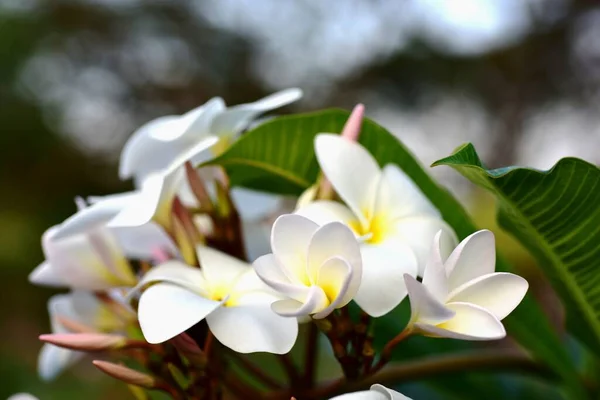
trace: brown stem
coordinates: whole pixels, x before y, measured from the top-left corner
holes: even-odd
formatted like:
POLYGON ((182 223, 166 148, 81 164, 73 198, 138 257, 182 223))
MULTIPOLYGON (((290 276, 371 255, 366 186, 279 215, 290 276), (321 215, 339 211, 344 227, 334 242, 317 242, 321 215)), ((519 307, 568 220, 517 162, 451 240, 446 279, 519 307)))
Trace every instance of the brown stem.
POLYGON ((397 345, 405 339, 409 337, 413 332, 411 328, 407 328, 387 343, 382 350, 381 355, 378 361, 371 370, 372 374, 376 373, 384 367, 391 358, 392 351, 397 345))
POLYGON ((318 327, 314 324, 310 324, 308 333, 304 366, 305 370, 304 377, 304 381, 307 388, 312 388, 314 384, 315 375, 316 371, 316 364, 318 352, 318 347, 319 331, 318 327))
POLYGON ((288 376, 292 387, 296 385, 296 384, 300 382, 300 376, 291 358, 288 354, 282 354, 277 357, 280 361, 288 376))
POLYGON ((518 371, 551 379, 553 375, 550 370, 520 352, 501 350, 491 350, 487 351, 469 352, 462 354, 457 354, 432 357, 390 366, 357 382, 347 382, 343 379, 338 380, 326 386, 310 391, 306 394, 306 398, 314 398, 329 397, 342 393, 363 390, 376 383, 383 385, 422 380, 433 376, 452 373, 457 373, 472 370, 505 370, 518 371))

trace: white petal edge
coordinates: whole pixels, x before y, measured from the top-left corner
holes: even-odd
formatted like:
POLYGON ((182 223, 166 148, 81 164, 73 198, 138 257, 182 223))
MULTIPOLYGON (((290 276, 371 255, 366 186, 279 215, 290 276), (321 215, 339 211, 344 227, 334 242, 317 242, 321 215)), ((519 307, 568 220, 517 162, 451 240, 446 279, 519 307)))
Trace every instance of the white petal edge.
POLYGON ((138 292, 145 286, 152 283, 161 282, 168 282, 186 288, 191 291, 200 294, 205 293, 207 285, 202 271, 198 268, 192 267, 180 261, 175 260, 171 260, 154 267, 143 276, 135 287, 128 292, 127 298, 130 298, 138 292))
POLYGON ((311 286, 309 289, 305 298, 301 301, 291 299, 275 301, 271 306, 271 309, 278 314, 285 317, 298 317, 307 316, 324 310, 329 304, 329 302, 325 294, 321 288, 317 286, 311 286))
POLYGON ((206 317, 207 322, 211 331, 217 339, 224 345, 239 353, 267 352, 277 354, 284 354, 289 352, 295 343, 298 333, 298 324, 295 318, 285 318, 276 314, 266 305, 249 305, 236 307, 222 307, 206 317))
POLYGON ((449 287, 450 291, 455 289, 471 280, 481 276, 493 273, 495 269, 496 255, 494 234, 488 230, 481 230, 472 234, 463 240, 455 249, 448 258, 445 265, 449 279, 449 287))
POLYGON ((441 242, 444 232, 441 230, 435 235, 429 257, 424 269, 422 283, 436 300, 445 304, 449 291, 448 286, 448 281, 444 264, 444 260, 441 254, 441 242))
POLYGON ((42 380, 47 382, 53 380, 58 376, 66 369, 81 359, 85 354, 62 348, 49 344, 44 344, 40 352, 38 359, 38 374, 42 380))
POLYGON ((345 260, 339 257, 332 257, 323 263, 318 272, 317 281, 317 285, 322 288, 328 297, 330 302, 329 306, 315 314, 313 318, 318 319, 325 318, 335 309, 343 307, 351 301, 356 293, 361 280, 356 281, 351 265, 345 260), (353 288, 350 288, 352 282, 353 288))
POLYGON ((267 285, 277 292, 285 296, 302 302, 308 295, 309 291, 309 287, 291 281, 285 271, 281 263, 274 254, 267 254, 254 261, 253 266, 258 277, 267 285))
POLYGON ((318 201, 311 202, 297 209, 294 214, 300 215, 309 219, 319 225, 324 225, 333 222, 340 222, 347 225, 360 224, 359 218, 346 206, 338 202, 326 200, 316 200, 318 201))
POLYGON ((374 317, 378 317, 386 314, 396 307, 406 297, 407 293, 404 278, 405 272, 414 277, 418 271, 414 255, 409 248, 399 243, 392 249, 382 246, 362 245, 361 250, 363 265, 362 280, 358 291, 354 299, 365 312, 374 317))
POLYGON ((465 340, 481 341, 502 339, 506 336, 506 332, 501 322, 490 312, 474 304, 454 302, 446 304, 446 307, 455 312, 455 316, 451 319, 437 326, 422 324, 415 324, 415 326, 425 332, 429 333, 433 336, 465 340))
POLYGON ((210 287, 220 286, 225 287, 231 286, 242 274, 252 269, 251 265, 234 257, 222 252, 206 246, 198 246, 197 253, 200 263, 200 267, 207 282, 210 287))
POLYGON ((442 303, 435 298, 422 283, 418 282, 415 278, 405 273, 404 278, 410 302, 411 310, 411 316, 409 324, 419 323, 424 324, 436 325, 449 320, 456 314, 442 303))
POLYGON ((44 261, 39 265, 29 274, 28 279, 30 283, 38 285, 42 285, 46 286, 57 287, 67 286, 67 283, 61 275, 55 271, 49 261, 44 261))
POLYGON ((351 300, 360 285, 362 274, 362 257, 359 244, 351 230, 344 224, 337 222, 332 222, 321 227, 316 231, 311 239, 308 250, 308 272, 313 282, 316 281, 319 274, 319 269, 329 260, 334 257, 338 257, 346 262, 351 271, 352 279, 349 284, 347 296, 342 301, 345 305, 351 300))
POLYGON ((508 315, 517 307, 524 297, 528 289, 528 282, 523 278, 517 275, 509 273, 495 273, 479 277, 461 286, 449 295, 448 302, 458 302, 471 303, 486 309, 494 315, 500 320, 504 319, 508 315))
POLYGON ((419 269, 418 276, 423 276, 424 270, 429 257, 435 235, 441 230, 452 237, 455 237, 453 230, 445 221, 437 217, 424 214, 398 219, 393 230, 385 240, 393 243, 396 241, 401 241, 409 246, 413 251, 417 259, 419 269))
POLYGON ((381 176, 381 171, 375 159, 366 149, 356 142, 350 141, 338 135, 332 134, 318 134, 315 139, 315 151, 321 169, 337 193, 361 220, 361 222, 366 223, 365 214, 372 213, 378 184, 381 176))
POLYGON ((429 215, 433 217, 441 218, 440 213, 431 202, 421 191, 418 187, 407 174, 395 165, 389 164, 383 168, 381 178, 378 186, 375 207, 375 214, 382 213, 388 216, 392 219, 399 218, 404 218, 416 215, 429 215))
POLYGON ((188 290, 178 286, 166 283, 157 283, 144 291, 140 297, 138 308, 138 317, 143 334, 148 342, 154 344, 164 342, 185 331, 202 320, 220 307, 222 303, 204 298, 188 290))

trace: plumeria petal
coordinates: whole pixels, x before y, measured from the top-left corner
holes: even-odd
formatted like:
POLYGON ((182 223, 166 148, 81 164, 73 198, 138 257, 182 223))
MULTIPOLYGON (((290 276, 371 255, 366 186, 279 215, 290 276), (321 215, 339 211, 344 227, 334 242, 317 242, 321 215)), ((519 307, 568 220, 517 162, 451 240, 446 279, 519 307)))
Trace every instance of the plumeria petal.
POLYGON ((528 282, 523 278, 517 275, 509 273, 492 273, 492 274, 481 276, 461 286, 449 295, 448 302, 462 302, 474 304, 488 310, 500 320, 504 318, 514 310, 524 297, 528 288, 528 282))
POLYGON ((149 284, 163 281, 184 287, 191 291, 195 291, 200 294, 206 294, 207 283, 203 273, 200 269, 192 267, 180 261, 172 260, 164 263, 153 268, 143 276, 138 285, 129 292, 128 297, 130 297, 137 293, 141 288, 149 284))
POLYGON ((377 194, 375 208, 375 214, 385 214, 389 219, 404 218, 416 215, 428 215, 434 217, 440 218, 439 212, 411 179, 399 168, 395 165, 389 164, 383 168, 380 181, 377 190, 377 194))
POLYGON ((244 272, 251 271, 252 267, 247 263, 229 255, 206 246, 202 246, 197 249, 198 257, 200 261, 200 266, 205 278, 213 290, 221 287, 224 292, 237 281, 244 272))
POLYGON ((137 192, 128 192, 109 196, 97 197, 93 197, 87 200, 93 203, 80 210, 58 226, 54 236, 55 239, 61 239, 76 234, 85 233, 99 226, 103 226, 125 208, 135 203, 138 197, 137 192))
POLYGON ((273 311, 280 315, 288 317, 306 316, 323 310, 329 305, 329 301, 323 290, 318 286, 312 286, 308 291, 306 297, 300 301, 290 299, 277 301, 272 304, 273 311))
POLYGON ((351 230, 344 224, 337 222, 333 222, 320 227, 314 234, 308 248, 308 273, 310 278, 314 282, 317 278, 321 274, 319 270, 327 261, 333 257, 342 259, 350 268, 353 279, 349 282, 350 286, 349 298, 344 299, 345 305, 351 300, 359 286, 362 275, 362 259, 359 244, 351 230))
POLYGON ((441 302, 446 302, 446 299, 449 293, 448 280, 444 264, 444 259, 441 253, 442 249, 442 240, 448 237, 441 229, 435 236, 433 242, 434 242, 423 274, 423 283, 434 298, 441 302))
POLYGON ((390 389, 379 384, 375 384, 371 386, 370 390, 374 392, 377 392, 383 394, 387 396, 386 399, 389 400, 412 400, 406 396, 405 396, 398 392, 390 389))
POLYGON ((343 395, 337 396, 329 400, 412 400, 407 397, 396 391, 387 388, 378 384, 374 384, 376 385, 372 385, 369 391, 363 391, 345 394, 343 395))
POLYGON ((449 289, 453 290, 475 278, 485 275, 493 273, 495 269, 496 254, 495 247, 495 241, 493 233, 488 230, 481 230, 470 235, 461 242, 452 253, 447 260, 445 265, 449 279, 449 289))
POLYGON ((295 212, 295 214, 303 216, 313 221, 319 225, 324 225, 331 222, 341 222, 351 227, 360 226, 360 220, 349 208, 338 202, 325 200, 317 200, 299 208, 295 212))
POLYGON ((281 263, 274 254, 267 254, 260 257, 252 264, 259 278, 271 287, 282 294, 298 301, 302 301, 308 296, 309 288, 306 286, 291 281, 281 263))
POLYGON ((61 277, 67 285, 75 288, 91 290, 101 290, 118 286, 130 286, 135 285, 135 278, 124 258, 115 247, 114 243, 103 242, 103 240, 112 240, 109 236, 103 235, 93 238, 89 235, 78 234, 58 240, 53 237, 46 241, 44 249, 47 259, 55 273, 61 277))
POLYGON ((144 291, 140 297, 138 308, 138 317, 143 334, 149 343, 162 343, 185 331, 202 320, 221 306, 222 302, 210 300, 179 286, 167 283, 157 283, 144 291))
POLYGON ((44 344, 40 352, 38 359, 38 374, 43 381, 52 381, 66 369, 80 360, 84 355, 84 353, 74 351, 66 349, 49 344, 44 344))
POLYGON ((254 119, 263 113, 286 105, 296 101, 301 98, 303 92, 299 89, 291 88, 270 95, 253 103, 243 104, 231 107, 213 119, 211 127, 211 131, 219 135, 233 135, 237 134, 242 130, 254 119))
POLYGON ((481 307, 468 303, 455 302, 446 304, 446 307, 455 312, 455 316, 449 320, 436 326, 415 324, 417 327, 433 336, 443 337, 466 340, 493 340, 500 339, 506 336, 506 332, 502 324, 493 314, 481 307))
POLYGON ((225 105, 222 99, 214 98, 205 104, 181 116, 165 116, 151 121, 140 128, 134 133, 125 145, 121 155, 119 175, 123 179, 135 177, 137 182, 141 183, 150 175, 166 169, 179 157, 201 142, 210 134, 209 127, 214 117, 225 109, 225 105), (152 157, 147 156, 152 153, 152 157))
POLYGON ((414 252, 417 259, 419 271, 417 275, 422 276, 432 247, 433 240, 437 232, 441 230, 454 237, 453 231, 446 222, 436 216, 421 215, 398 219, 391 234, 385 239, 392 242, 395 240, 401 241, 409 245, 414 252))
POLYGON ((145 179, 137 199, 122 210, 108 223, 108 227, 134 227, 143 225, 148 223, 154 219, 158 223, 164 227, 170 227, 170 218, 172 203, 178 187, 184 177, 184 170, 180 168, 166 175, 156 174, 152 175, 145 179))
POLYGON ((159 170, 167 166, 172 156, 180 150, 172 148, 165 152, 164 144, 152 137, 153 132, 159 131, 168 133, 179 132, 178 120, 179 116, 163 116, 149 122, 144 125, 134 132, 124 146, 120 157, 119 170, 119 175, 121 179, 127 179, 132 177, 136 174, 144 175, 150 172, 159 170), (152 157, 147 156, 152 153, 152 157))
POLYGON ((332 257, 323 263, 319 270, 316 283, 325 293, 330 303, 329 306, 315 314, 314 318, 319 319, 324 318, 331 313, 334 309, 343 307, 351 301, 355 294, 361 281, 354 279, 354 272, 352 266, 345 260, 339 257, 332 257), (354 285, 352 289, 354 293, 349 292, 350 287, 352 281, 354 285))
POLYGON ((404 278, 410 300, 411 310, 411 323, 415 323, 435 325, 450 320, 456 313, 449 309, 429 292, 428 288, 419 282, 412 276, 405 274, 404 278))
POLYGON ((145 260, 149 260, 153 258, 157 250, 163 251, 172 256, 176 256, 179 251, 173 241, 161 227, 155 223, 151 222, 138 227, 114 228, 111 230, 123 252, 128 258, 145 260))
POLYGON ((318 134, 315 140, 315 151, 321 169, 338 194, 360 219, 362 223, 366 223, 366 215, 372 214, 377 186, 381 175, 381 171, 376 161, 368 151, 359 144, 333 134, 318 134))
POLYGON ((280 261, 284 271, 292 283, 297 283, 310 284, 306 268, 307 264, 308 249, 312 237, 319 227, 316 223, 302 216, 293 214, 286 214, 277 218, 272 227, 271 242, 272 251, 280 261))
POLYGON ((403 275, 407 273, 412 276, 416 275, 417 269, 415 257, 409 248, 400 243, 393 249, 382 246, 377 246, 365 244, 361 246, 363 266, 362 280, 358 291, 354 299, 361 308, 371 316, 378 317, 387 313, 397 306, 407 294, 403 275))
POLYGON ((68 283, 60 273, 54 268, 52 266, 48 261, 45 261, 38 266, 30 273, 28 278, 29 282, 37 285, 41 285, 55 287, 63 287, 68 285, 68 283))
POLYGON ((233 307, 222 307, 206 317, 207 322, 211 331, 217 339, 224 345, 239 353, 268 352, 276 354, 284 354, 290 351, 296 340, 298 333, 298 325, 296 319, 282 317, 274 313, 266 303, 262 305, 244 305, 233 307))

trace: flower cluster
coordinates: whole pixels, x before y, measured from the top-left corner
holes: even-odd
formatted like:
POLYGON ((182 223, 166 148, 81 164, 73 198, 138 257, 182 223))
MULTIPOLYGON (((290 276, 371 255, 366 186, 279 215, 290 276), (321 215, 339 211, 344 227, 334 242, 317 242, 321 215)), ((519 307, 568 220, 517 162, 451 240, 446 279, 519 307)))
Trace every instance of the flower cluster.
MULTIPOLYGON (((297 100, 302 92, 291 88, 252 103, 227 108, 219 97, 183 115, 161 117, 139 128, 126 144, 121 156, 120 177, 134 179, 134 192, 77 200, 78 212, 60 224, 49 229, 41 239, 46 260, 31 273, 30 280, 36 284, 70 288, 70 293, 53 296, 48 304, 53 334, 40 337, 46 342, 39 357, 40 376, 49 381, 88 352, 105 351, 117 356, 133 357, 147 369, 146 374, 104 361, 94 361, 99 370, 133 385, 166 391, 176 398, 212 398, 220 384, 245 399, 249 392, 224 380, 225 359, 235 354, 266 352, 279 355, 289 353, 297 341, 301 324, 310 324, 325 334, 348 380, 376 373, 388 360, 390 345, 376 359, 369 329, 370 319, 385 316, 409 296, 412 310, 410 321, 392 344, 412 334, 474 340, 499 339, 506 334, 500 321, 518 305, 527 290, 527 281, 510 273, 495 273, 495 241, 491 231, 476 232, 458 244, 454 231, 443 219, 441 213, 402 170, 394 164, 382 165, 357 141, 363 108, 356 108, 342 135, 318 133, 313 145, 323 177, 299 199, 293 213, 285 213, 279 197, 230 187, 225 170, 203 164, 226 151, 259 115, 297 100), (149 356, 127 353, 133 348, 162 357, 164 365, 149 356), (348 311, 354 300, 360 321, 348 311), (188 384, 180 384, 179 374, 186 376, 188 384)), ((343 395, 337 398, 402 399, 406 397, 376 384, 371 391, 343 395)), ((311 398, 311 386, 301 396, 311 398)), ((298 394, 287 390, 282 397, 298 394)))

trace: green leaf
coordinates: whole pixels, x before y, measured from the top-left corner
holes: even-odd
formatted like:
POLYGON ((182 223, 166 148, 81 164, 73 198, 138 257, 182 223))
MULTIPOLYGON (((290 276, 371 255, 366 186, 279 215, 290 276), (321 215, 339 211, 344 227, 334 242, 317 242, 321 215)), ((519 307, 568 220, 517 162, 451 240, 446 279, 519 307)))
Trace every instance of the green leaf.
POLYGON ((498 219, 500 226, 520 240, 537 259, 564 302, 567 313, 567 322, 570 332, 600 356, 600 168, 577 158, 564 158, 548 171, 540 171, 528 168, 512 167, 489 170, 484 168, 473 146, 467 143, 449 157, 438 161, 433 165, 449 165, 476 184, 492 192, 499 200, 498 219))
MULTIPOLYGON (((229 175, 232 186, 240 186, 274 193, 298 195, 314 183, 318 177, 319 169, 314 152, 313 143, 315 136, 322 132, 340 132, 349 115, 346 111, 333 109, 313 113, 288 116, 276 118, 248 132, 222 155, 206 164, 223 166, 229 175)), ((398 165, 420 188, 439 210, 461 239, 478 230, 460 203, 446 190, 434 181, 410 151, 403 146, 397 138, 375 122, 365 118, 362 125, 359 142, 371 152, 381 166, 391 163, 398 165)), ((527 296, 515 311, 505 321, 508 330, 532 355, 558 372, 577 391, 577 386, 573 363, 557 335, 550 325, 547 318, 531 297, 527 296)), ((511 270, 509 264, 499 256, 496 268, 501 271, 511 270)), ((395 322, 387 318, 389 330, 393 332, 395 322)))

